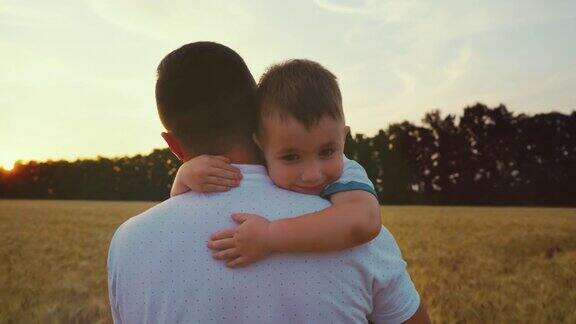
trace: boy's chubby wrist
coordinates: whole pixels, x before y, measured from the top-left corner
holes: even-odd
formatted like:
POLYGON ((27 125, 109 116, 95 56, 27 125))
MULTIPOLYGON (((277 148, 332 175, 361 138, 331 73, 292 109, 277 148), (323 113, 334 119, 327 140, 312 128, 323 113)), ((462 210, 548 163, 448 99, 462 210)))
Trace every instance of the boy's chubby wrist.
POLYGON ((282 252, 281 244, 282 230, 283 224, 282 220, 273 220, 275 221, 271 221, 268 225, 268 237, 269 247, 272 253, 273 252, 282 252))
POLYGON ((191 172, 190 168, 191 168, 189 163, 190 161, 186 162, 177 170, 177 178, 182 177, 189 177, 191 172))

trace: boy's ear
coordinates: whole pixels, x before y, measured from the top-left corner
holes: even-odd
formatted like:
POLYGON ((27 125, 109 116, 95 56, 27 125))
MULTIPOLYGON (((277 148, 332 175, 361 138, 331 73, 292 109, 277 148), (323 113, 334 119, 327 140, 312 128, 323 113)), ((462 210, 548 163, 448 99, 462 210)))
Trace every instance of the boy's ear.
POLYGON ((350 127, 349 126, 345 126, 345 135, 348 136, 346 135, 350 134, 350 127))
POLYGON ((169 132, 162 132, 161 135, 168 145, 173 154, 181 161, 185 162, 186 161, 184 153, 181 147, 181 146, 176 138, 173 133, 169 132))
POLYGON ((252 139, 256 145, 257 145, 260 150, 262 150, 262 146, 259 139, 258 138, 257 134, 255 133, 252 134, 252 139))

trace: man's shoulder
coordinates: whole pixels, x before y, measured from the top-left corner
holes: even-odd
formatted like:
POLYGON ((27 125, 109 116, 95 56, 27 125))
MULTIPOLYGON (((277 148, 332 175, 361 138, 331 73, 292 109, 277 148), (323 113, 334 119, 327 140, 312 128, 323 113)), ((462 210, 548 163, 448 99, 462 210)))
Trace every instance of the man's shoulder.
POLYGON ((401 270, 406 266, 406 262, 404 260, 398 244, 391 232, 384 226, 383 226, 378 236, 371 241, 360 246, 351 249, 351 251, 357 251, 356 256, 363 260, 370 269, 371 266, 376 273, 381 271, 380 267, 384 264, 386 264, 386 268, 390 270, 397 269, 401 270))
POLYGON ((381 230, 379 234, 371 243, 379 246, 380 247, 384 247, 386 252, 396 255, 401 256, 400 250, 396 240, 392 233, 386 228, 388 227, 382 226, 381 230))
POLYGON ((125 220, 116 230, 114 236, 113 234, 112 242, 121 239, 125 240, 131 237, 138 236, 154 228, 158 222, 160 222, 164 219, 180 214, 182 210, 182 206, 186 201, 183 196, 188 196, 188 201, 196 200, 195 195, 184 194, 179 196, 173 197, 159 203, 140 213, 125 220))

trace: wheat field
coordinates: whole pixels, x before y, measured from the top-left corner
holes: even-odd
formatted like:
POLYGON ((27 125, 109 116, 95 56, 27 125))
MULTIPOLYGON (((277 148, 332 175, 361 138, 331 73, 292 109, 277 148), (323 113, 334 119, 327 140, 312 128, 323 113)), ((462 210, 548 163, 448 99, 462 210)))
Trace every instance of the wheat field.
MULTIPOLYGON (((408 269, 426 305, 433 322, 441 323, 462 322, 478 323, 493 322, 557 322, 576 323, 576 209, 541 208, 419 207, 382 207, 382 221, 395 236, 409 265, 408 269)), ((0 323, 111 323, 107 297, 106 274, 106 259, 108 244, 116 227, 126 219, 154 205, 147 202, 55 201, 12 200, 0 200, 0 323)))

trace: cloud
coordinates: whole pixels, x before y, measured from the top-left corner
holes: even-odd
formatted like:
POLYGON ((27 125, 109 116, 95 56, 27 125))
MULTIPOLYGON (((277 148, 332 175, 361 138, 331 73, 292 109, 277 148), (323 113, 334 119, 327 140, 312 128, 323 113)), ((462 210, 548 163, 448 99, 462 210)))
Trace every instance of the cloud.
MULTIPOLYGON (((576 2, 508 1, 489 0, 473 5, 468 2, 453 0, 440 1, 418 0, 371 0, 355 1, 333 0, 315 0, 314 5, 348 23, 346 29, 341 33, 342 43, 346 44, 347 56, 362 58, 362 63, 372 69, 372 73, 356 76, 355 88, 347 88, 345 92, 366 92, 362 89, 375 83, 387 83, 386 89, 379 89, 377 94, 371 89, 370 98, 376 98, 369 108, 358 109, 364 117, 357 115, 358 120, 370 130, 382 125, 378 117, 391 121, 418 120, 425 111, 435 108, 445 109, 449 112, 459 111, 470 100, 510 100, 516 96, 526 98, 531 87, 525 73, 519 72, 513 75, 504 68, 498 71, 487 72, 488 67, 500 66, 505 53, 514 51, 501 39, 511 35, 524 37, 511 46, 536 46, 525 32, 538 30, 576 17, 576 2), (516 86, 503 93, 493 81, 487 82, 485 78, 499 76, 516 86), (397 85, 389 85, 391 79, 397 85), (514 77, 518 82, 510 82, 514 77)), ((524 60, 540 61, 545 59, 534 53, 523 55, 524 60)), ((364 101, 355 100, 347 106, 362 105, 364 101)))
POLYGON ((70 8, 60 3, 41 3, 37 4, 19 1, 4 1, 0 3, 0 21, 3 27, 9 26, 20 27, 33 27, 42 24, 48 24, 64 20, 66 19, 70 8))
POLYGON ((471 48, 465 47, 460 49, 460 51, 456 59, 449 64, 441 68, 443 74, 446 78, 446 83, 451 84, 457 80, 466 72, 468 64, 470 60, 471 56, 471 48))
POLYGON ((560 19, 568 19, 576 17, 576 4, 568 2, 558 2, 524 1, 520 2, 500 1, 484 1, 481 6, 471 6, 469 2, 464 2, 455 0, 441 1, 407 0, 403 1, 395 0, 368 0, 358 1, 314 0, 315 4, 321 9, 337 14, 358 15, 371 20, 377 20, 385 24, 379 26, 379 30, 391 24, 399 24, 404 26, 401 37, 409 40, 420 39, 431 39, 444 41, 472 34, 523 25, 560 19))
POLYGON ((415 92, 416 86, 416 79, 412 75, 405 72, 399 70, 395 70, 394 73, 398 78, 402 81, 404 89, 403 90, 399 96, 403 97, 411 95, 415 92))
POLYGON ((350 5, 349 3, 345 4, 338 3, 334 1, 320 0, 314 0, 315 4, 322 9, 333 12, 337 13, 346 14, 359 14, 363 15, 370 14, 370 8, 366 5, 365 1, 360 5, 350 5))
POLYGON ((110 23, 120 27, 130 32, 153 38, 158 40, 179 41, 183 39, 205 40, 210 39, 230 39, 240 35, 245 35, 255 27, 252 15, 248 9, 237 4, 220 0, 212 1, 189 1, 179 0, 171 1, 169 6, 160 6, 156 1, 146 0, 135 1, 121 0, 86 0, 89 7, 96 14, 110 23))

